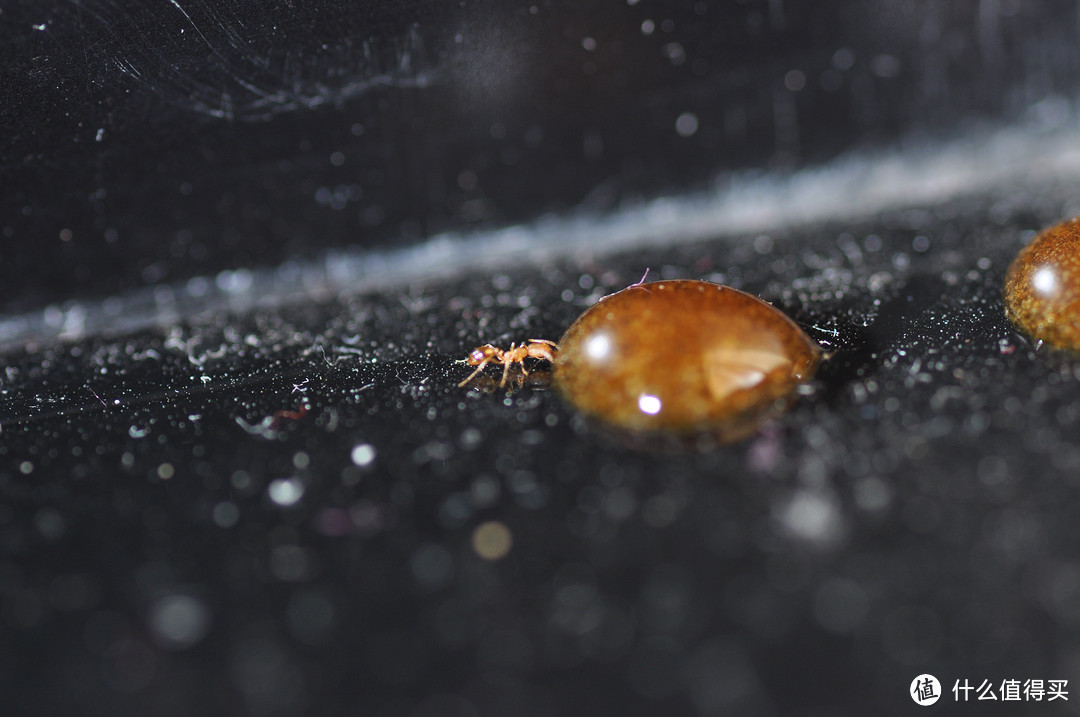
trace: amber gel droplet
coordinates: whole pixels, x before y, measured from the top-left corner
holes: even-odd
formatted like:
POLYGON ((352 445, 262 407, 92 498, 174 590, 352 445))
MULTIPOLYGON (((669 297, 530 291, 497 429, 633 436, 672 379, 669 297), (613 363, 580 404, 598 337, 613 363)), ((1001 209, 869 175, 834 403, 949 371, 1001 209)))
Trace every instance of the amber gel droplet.
POLYGON ((755 429, 761 418, 788 404, 798 386, 812 376, 822 356, 820 348, 787 316, 763 300, 735 289, 703 281, 677 280, 636 284, 604 298, 584 312, 562 336, 554 362, 554 384, 563 397, 584 413, 629 431, 686 432, 711 431, 723 439, 736 439, 755 429))
POLYGON ((1019 253, 1008 269, 1004 285, 1003 296, 1007 317, 1022 331, 1037 340, 1058 348, 1080 351, 1080 217, 1047 229, 1019 253))

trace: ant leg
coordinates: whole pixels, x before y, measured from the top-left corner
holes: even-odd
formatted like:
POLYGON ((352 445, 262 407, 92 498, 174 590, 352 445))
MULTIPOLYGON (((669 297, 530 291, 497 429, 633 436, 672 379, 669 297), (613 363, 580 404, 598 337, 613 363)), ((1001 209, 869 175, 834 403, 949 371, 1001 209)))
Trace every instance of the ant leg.
POLYGON ((477 367, 467 378, 458 384, 459 388, 465 386, 485 368, 489 360, 483 360, 477 367))
POLYGON ((514 361, 513 357, 515 353, 515 343, 511 343, 510 348, 499 355, 499 359, 503 364, 504 368, 501 380, 498 387, 502 388, 505 387, 508 375, 509 367, 514 361))
POLYGON ((510 356, 508 354, 503 362, 504 368, 501 380, 499 386, 500 388, 504 388, 506 384, 509 370, 510 366, 513 362, 510 356))

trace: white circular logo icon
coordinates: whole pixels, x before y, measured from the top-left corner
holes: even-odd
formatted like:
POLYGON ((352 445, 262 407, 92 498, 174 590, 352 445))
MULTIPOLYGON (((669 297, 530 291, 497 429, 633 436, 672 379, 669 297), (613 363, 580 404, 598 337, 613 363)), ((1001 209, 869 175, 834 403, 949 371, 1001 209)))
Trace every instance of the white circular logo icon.
POLYGON ((937 702, 941 695, 941 686, 937 678, 929 674, 921 674, 912 681, 909 692, 914 702, 922 706, 928 706, 937 702))

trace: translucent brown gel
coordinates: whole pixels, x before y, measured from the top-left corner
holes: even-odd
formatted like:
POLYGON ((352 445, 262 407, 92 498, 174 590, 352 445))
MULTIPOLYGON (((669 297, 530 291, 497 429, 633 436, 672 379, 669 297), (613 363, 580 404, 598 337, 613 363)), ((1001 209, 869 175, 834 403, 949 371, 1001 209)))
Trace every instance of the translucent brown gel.
POLYGON ((1021 330, 1033 338, 1059 348, 1080 351, 1080 219, 1073 219, 1047 229, 1019 253, 1006 274, 1003 295, 1007 317, 1021 330))
POLYGON ((821 357, 821 351, 792 320, 769 304, 743 292, 707 282, 680 280, 635 285, 606 297, 583 313, 561 338, 554 364, 554 384, 563 396, 580 411, 613 425, 636 431, 686 432, 708 430, 722 439, 735 439, 755 429, 760 419, 785 405, 797 386, 812 375, 821 357))

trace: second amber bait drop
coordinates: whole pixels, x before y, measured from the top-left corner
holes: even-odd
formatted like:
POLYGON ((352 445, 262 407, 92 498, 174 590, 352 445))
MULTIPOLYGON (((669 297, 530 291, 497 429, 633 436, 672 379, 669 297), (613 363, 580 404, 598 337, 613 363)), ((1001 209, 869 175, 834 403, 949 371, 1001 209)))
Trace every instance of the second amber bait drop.
POLYGON ((677 280, 634 285, 604 298, 582 314, 561 338, 554 363, 554 383, 561 394, 580 411, 610 424, 635 431, 685 432, 711 430, 724 437, 738 437, 754 427, 757 420, 785 403, 797 386, 813 374, 821 357, 821 351, 790 318, 764 301, 735 289, 701 281, 677 280))
POLYGON ((1041 234, 1018 254, 1007 272, 1003 294, 1007 317, 1020 329, 1035 339, 1059 348, 1080 351, 1080 219, 1073 219, 1052 227, 1041 234))

